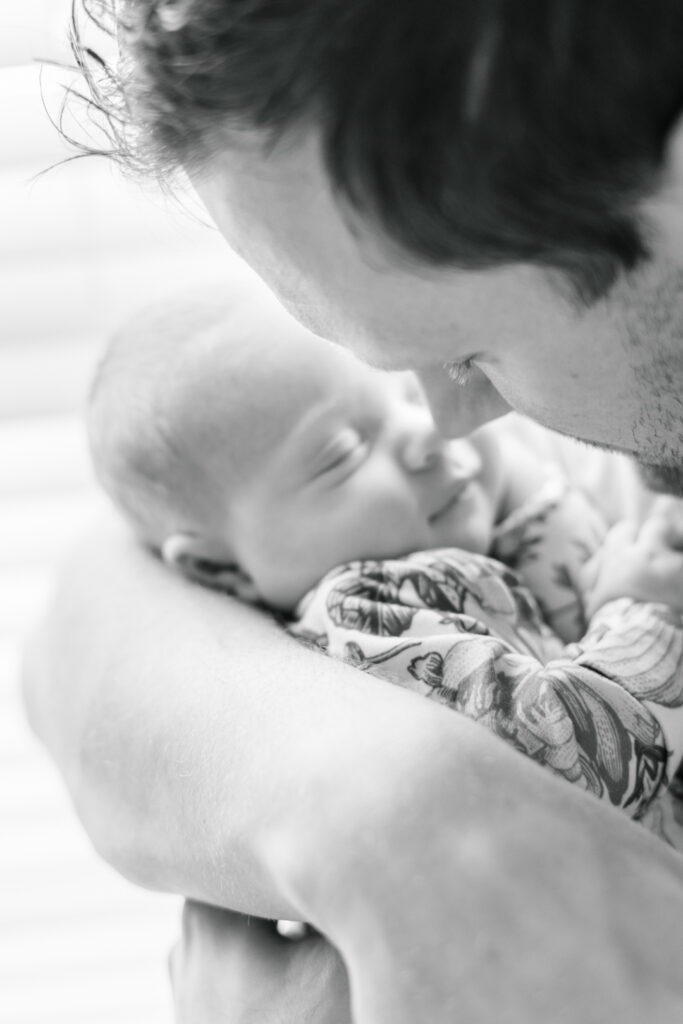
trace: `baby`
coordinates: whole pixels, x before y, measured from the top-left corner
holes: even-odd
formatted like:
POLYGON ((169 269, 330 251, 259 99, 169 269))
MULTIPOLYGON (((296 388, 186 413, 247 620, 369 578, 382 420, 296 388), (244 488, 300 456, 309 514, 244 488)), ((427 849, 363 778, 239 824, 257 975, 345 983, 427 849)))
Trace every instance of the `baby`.
POLYGON ((385 374, 311 335, 260 293, 226 301, 216 296, 141 315, 114 338, 94 383, 89 414, 90 441, 98 477, 144 542, 190 579, 260 602, 286 616, 291 632, 328 653, 431 697, 480 722, 555 773, 640 818, 683 754, 683 642, 680 556, 670 546, 678 522, 669 512, 649 515, 641 529, 622 526, 610 532, 604 512, 569 480, 561 464, 566 448, 513 416, 462 440, 442 439, 412 374, 385 374))

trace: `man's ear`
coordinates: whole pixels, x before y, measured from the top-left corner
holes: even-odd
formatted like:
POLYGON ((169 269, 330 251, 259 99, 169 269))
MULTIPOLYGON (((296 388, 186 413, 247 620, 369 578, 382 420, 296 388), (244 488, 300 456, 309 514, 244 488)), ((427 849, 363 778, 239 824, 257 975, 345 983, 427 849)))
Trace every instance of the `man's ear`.
POLYGON ((257 601, 258 595, 250 577, 245 574, 235 562, 231 561, 227 552, 219 550, 218 546, 198 535, 180 532, 171 535, 162 543, 161 553, 163 561, 186 578, 204 586, 230 593, 249 601, 257 601))

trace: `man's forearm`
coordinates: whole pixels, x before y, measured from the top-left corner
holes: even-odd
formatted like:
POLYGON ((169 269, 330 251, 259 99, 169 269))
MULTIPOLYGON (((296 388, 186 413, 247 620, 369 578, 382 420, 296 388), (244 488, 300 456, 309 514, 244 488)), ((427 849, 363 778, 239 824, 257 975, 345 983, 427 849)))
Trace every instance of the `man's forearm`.
POLYGON ((683 873, 679 858, 625 819, 547 774, 474 724, 421 698, 300 648, 254 612, 170 577, 117 530, 89 538, 73 561, 27 663, 26 696, 32 722, 60 765, 88 830, 105 857, 138 882, 255 914, 308 918, 338 946, 350 971, 356 1024, 452 1024, 455 1015, 465 1023, 642 1021, 682 1020, 683 873))
POLYGON ((34 638, 26 660, 25 695, 31 721, 61 769, 85 827, 102 855, 137 883, 173 891, 230 908, 272 916, 297 917, 302 911, 292 899, 288 879, 290 853, 300 868, 324 875, 353 841, 355 813, 367 813, 367 800, 391 814, 393 794, 408 761, 416 761, 407 778, 419 778, 419 761, 428 766, 430 746, 439 742, 439 727, 458 735, 440 708, 300 646, 263 614, 218 594, 187 584, 137 547, 115 520, 86 537, 65 570, 50 612, 34 638))
POLYGON ((64 570, 53 604, 31 643, 25 662, 25 695, 30 721, 61 769, 84 825, 102 855, 133 881, 253 913, 296 917, 296 908, 288 904, 262 855, 288 819, 301 823, 303 841, 310 837, 322 811, 314 795, 325 770, 334 771, 333 739, 353 729, 353 716, 362 694, 381 685, 298 645, 265 615, 222 596, 184 582, 139 548, 113 518, 86 537, 64 570), (328 730, 327 746, 317 737, 328 730))
POLYGON ((683 976, 679 967, 683 939, 683 861, 680 855, 619 812, 576 790, 499 743, 477 725, 459 719, 460 749, 430 747, 430 765, 420 764, 412 791, 402 778, 402 802, 395 793, 390 813, 367 818, 365 829, 356 809, 354 834, 346 855, 325 875, 291 871, 297 905, 308 906, 318 926, 343 953, 354 995, 354 1021, 360 1024, 413 1024, 424 1019, 437 1024, 543 1024, 602 1024, 606 1022, 674 1024, 683 1019, 683 976), (481 758, 468 763, 469 756, 478 749, 481 758))

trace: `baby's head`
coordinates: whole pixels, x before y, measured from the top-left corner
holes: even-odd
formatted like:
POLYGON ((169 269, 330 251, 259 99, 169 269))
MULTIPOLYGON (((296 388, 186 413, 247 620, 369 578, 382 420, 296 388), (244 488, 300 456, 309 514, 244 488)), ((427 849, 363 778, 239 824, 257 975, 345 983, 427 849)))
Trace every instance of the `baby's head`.
POLYGON ((206 295, 142 314, 114 337, 93 385, 88 421, 95 467, 105 489, 132 522, 141 538, 187 575, 210 585, 240 590, 238 580, 247 580, 254 594, 278 609, 289 610, 334 565, 353 559, 395 557, 420 549, 453 545, 480 552, 488 551, 500 498, 500 473, 491 436, 447 442, 436 433, 430 412, 412 374, 388 374, 365 365, 349 353, 310 334, 280 309, 273 299, 259 291, 230 298, 206 295))

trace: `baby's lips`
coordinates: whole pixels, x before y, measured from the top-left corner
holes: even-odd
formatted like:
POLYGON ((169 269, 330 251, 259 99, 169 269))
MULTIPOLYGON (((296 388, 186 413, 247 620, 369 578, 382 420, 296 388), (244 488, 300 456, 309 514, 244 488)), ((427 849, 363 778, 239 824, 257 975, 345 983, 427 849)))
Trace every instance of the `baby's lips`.
POLYGON ((460 477, 448 488, 447 492, 434 503, 434 509, 436 510, 429 515, 429 521, 432 522, 436 520, 451 509, 457 502, 472 480, 471 476, 460 477))
POLYGON ((480 454, 469 441, 462 439, 455 439, 446 443, 444 451, 444 457, 447 464, 454 472, 458 479, 471 480, 481 472, 482 466, 482 460, 480 454))

